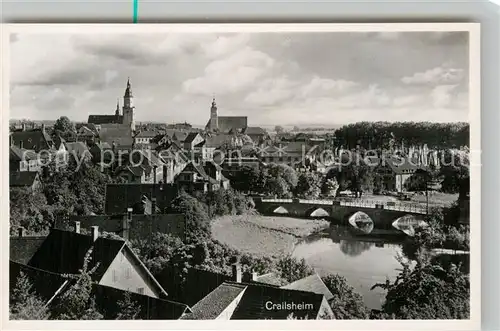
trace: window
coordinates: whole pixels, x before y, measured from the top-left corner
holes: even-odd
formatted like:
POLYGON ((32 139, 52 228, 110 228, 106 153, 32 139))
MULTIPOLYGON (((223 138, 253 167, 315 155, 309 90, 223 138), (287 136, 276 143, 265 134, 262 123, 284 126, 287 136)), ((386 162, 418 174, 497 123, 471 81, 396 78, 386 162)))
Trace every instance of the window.
POLYGON ((126 279, 130 279, 131 277, 131 268, 129 267, 127 267, 126 272, 126 276, 125 274, 126 279))
POLYGON ((144 288, 142 287, 138 288, 137 287, 137 292, 140 294, 144 294, 144 288))
POLYGON ((113 282, 117 282, 117 277, 116 270, 113 270, 112 273, 112 280, 113 282))

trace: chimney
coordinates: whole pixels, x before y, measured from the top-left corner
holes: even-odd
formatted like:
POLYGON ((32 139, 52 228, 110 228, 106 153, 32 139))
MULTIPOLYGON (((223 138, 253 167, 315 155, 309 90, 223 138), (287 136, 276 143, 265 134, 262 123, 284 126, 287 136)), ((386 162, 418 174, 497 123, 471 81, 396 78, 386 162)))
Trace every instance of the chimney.
POLYGON ((21 227, 19 228, 18 229, 18 233, 19 237, 24 237, 25 235, 25 229, 21 227))
POLYGON ((156 201, 156 197, 152 197, 151 202, 152 202, 151 207, 151 214, 155 214, 156 212, 156 205, 157 205, 156 201))
POLYGON ((257 281, 258 275, 258 273, 254 271, 252 271, 251 274, 251 280, 253 281, 257 281))
POLYGON ((92 226, 91 229, 92 238, 94 242, 98 239, 99 235, 99 230, 98 226, 92 226))
POLYGON ((232 266, 232 279, 234 282, 241 283, 242 279, 242 274, 241 265, 238 263, 234 263, 232 266))
POLYGON ((26 131, 26 123, 22 123, 21 126, 22 131, 26 131))
POLYGON ((126 239, 124 240, 129 240, 130 232, 130 226, 132 218, 132 208, 128 208, 127 211, 126 215, 123 217, 122 232, 122 238, 126 239))
POLYGON ((81 229, 80 223, 81 222, 77 221, 75 223, 75 233, 78 233, 79 235, 80 231, 80 227, 81 229))
POLYGON ((167 166, 165 163, 163 166, 163 183, 166 184, 167 184, 167 172, 168 174, 167 166))

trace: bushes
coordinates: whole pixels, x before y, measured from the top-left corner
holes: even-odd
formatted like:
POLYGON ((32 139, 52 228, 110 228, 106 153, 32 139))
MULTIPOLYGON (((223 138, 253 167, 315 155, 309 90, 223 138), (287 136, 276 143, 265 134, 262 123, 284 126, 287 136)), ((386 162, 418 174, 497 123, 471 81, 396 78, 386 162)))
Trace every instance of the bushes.
POLYGON ((341 276, 332 274, 321 278, 327 287, 334 296, 332 300, 328 301, 334 313, 336 319, 366 319, 368 316, 368 308, 364 305, 363 298, 360 294, 355 291, 353 287, 348 284, 346 278, 341 276))

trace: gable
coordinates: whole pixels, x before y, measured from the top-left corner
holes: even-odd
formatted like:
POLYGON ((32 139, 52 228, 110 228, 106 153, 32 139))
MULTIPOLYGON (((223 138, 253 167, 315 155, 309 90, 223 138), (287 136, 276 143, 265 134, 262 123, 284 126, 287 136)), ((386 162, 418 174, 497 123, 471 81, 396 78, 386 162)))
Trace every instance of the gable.
POLYGON ((100 285, 107 286, 140 294, 143 294, 152 297, 159 298, 161 294, 155 287, 150 278, 144 270, 142 266, 137 263, 130 253, 123 249, 117 255, 99 282, 100 285))

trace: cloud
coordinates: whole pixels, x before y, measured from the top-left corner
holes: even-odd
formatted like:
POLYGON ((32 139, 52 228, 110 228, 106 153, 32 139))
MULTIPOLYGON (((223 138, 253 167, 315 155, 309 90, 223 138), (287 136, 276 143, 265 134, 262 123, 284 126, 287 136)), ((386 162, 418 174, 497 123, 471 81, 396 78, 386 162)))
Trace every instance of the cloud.
POLYGON ((213 94, 221 95, 238 92, 258 83, 257 79, 261 77, 274 66, 275 60, 270 57, 265 53, 246 47, 227 56, 209 63, 206 67, 202 76, 186 80, 183 84, 183 91, 189 94, 193 94, 209 96, 213 94))
POLYGON ((424 72, 420 72, 416 73, 411 76, 407 76, 402 78, 402 82, 406 84, 452 84, 460 82, 464 78, 464 73, 463 69, 451 68, 452 67, 442 66, 431 69, 424 72))
POLYGON ((433 102, 433 106, 437 108, 443 108, 448 106, 451 104, 453 96, 455 96, 451 93, 456 89, 457 85, 439 85, 434 88, 431 93, 431 97, 433 102))
POLYGON ((252 125, 279 124, 284 122, 336 124, 362 120, 466 120, 468 107, 467 62, 467 39, 455 34, 409 33, 268 33, 249 34, 227 33, 169 33, 100 35, 82 34, 22 34, 11 46, 11 116, 39 119, 54 119, 65 114, 75 121, 85 121, 89 114, 113 114, 118 96, 121 103, 127 77, 130 76, 134 91, 137 121, 180 122, 187 121, 195 125, 204 125, 208 118, 212 94, 216 94, 221 115, 246 115, 252 125))

